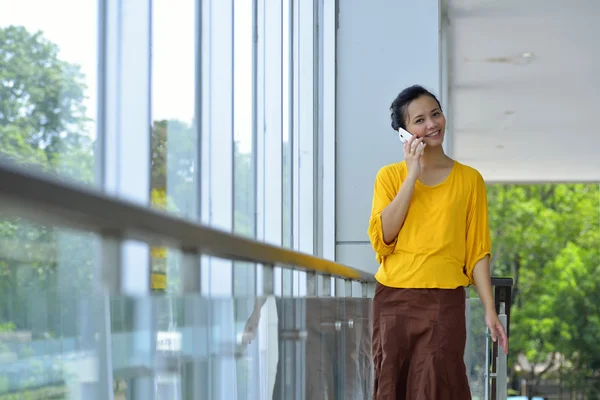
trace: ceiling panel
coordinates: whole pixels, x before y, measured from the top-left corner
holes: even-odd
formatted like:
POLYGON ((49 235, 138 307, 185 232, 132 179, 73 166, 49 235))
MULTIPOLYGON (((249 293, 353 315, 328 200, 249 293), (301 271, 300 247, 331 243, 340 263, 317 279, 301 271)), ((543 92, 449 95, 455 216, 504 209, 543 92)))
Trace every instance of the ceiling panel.
POLYGON ((600 181, 600 47, 597 43, 600 37, 600 1, 582 0, 561 1, 557 0, 506 0, 502 1, 448 0, 447 9, 449 35, 451 123, 453 136, 452 151, 456 158, 479 169, 488 181, 515 182, 583 181, 600 181))

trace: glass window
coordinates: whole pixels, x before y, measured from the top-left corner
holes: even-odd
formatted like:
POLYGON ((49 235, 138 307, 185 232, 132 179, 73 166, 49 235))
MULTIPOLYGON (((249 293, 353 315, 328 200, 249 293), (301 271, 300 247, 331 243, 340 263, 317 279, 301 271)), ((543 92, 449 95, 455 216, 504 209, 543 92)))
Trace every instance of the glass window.
MULTIPOLYGON (((255 89, 256 79, 254 35, 254 6, 251 0, 234 0, 233 43, 233 103, 234 155, 233 159, 234 169, 234 189, 233 193, 234 211, 233 229, 235 233, 246 236, 256 237, 256 192, 255 169, 256 163, 255 140, 255 89)), ((239 343, 256 305, 254 297, 256 290, 256 264, 241 262, 234 262, 233 283, 236 343, 239 343)), ((240 357, 236 362, 237 399, 259 399, 259 379, 258 348, 254 345, 245 350, 246 357, 240 357)))
POLYGON ((255 213, 256 203, 254 135, 254 92, 255 77, 253 35, 253 2, 248 0, 234 0, 234 58, 233 62, 234 84, 234 113, 233 117, 234 133, 234 232, 240 234, 248 236, 255 236, 256 230, 255 213))
POLYGON ((294 199, 297 205, 296 220, 297 244, 299 251, 316 254, 318 249, 314 246, 319 233, 319 227, 315 222, 314 216, 318 215, 315 199, 318 195, 315 171, 316 167, 314 150, 316 134, 315 130, 318 113, 315 107, 317 99, 315 87, 316 74, 315 61, 315 47, 316 5, 312 2, 298 2, 295 34, 297 59, 294 63, 296 67, 295 72, 297 76, 295 82, 295 98, 298 104, 296 118, 298 122, 295 131, 295 153, 297 169, 297 185, 294 199))
POLYGON ((282 219, 283 229, 283 238, 282 243, 284 247, 293 247, 293 205, 292 201, 293 179, 293 142, 292 138, 294 113, 293 115, 293 87, 292 83, 293 75, 293 58, 292 25, 291 21, 292 13, 292 9, 290 0, 283 0, 282 27, 282 96, 282 114, 283 118, 282 123, 282 165, 282 175, 283 186, 282 207, 283 215, 282 219))
POLYGON ((24 393, 44 399, 53 389, 55 394, 64 394, 66 398, 80 390, 79 385, 94 368, 95 354, 97 347, 93 297, 93 259, 97 241, 95 237, 88 234, 36 224, 15 216, 2 215, 0 222, 0 332, 0 396, 8 392, 24 393), (77 368, 77 357, 87 359, 89 368, 77 368))
MULTIPOLYGON (((95 155, 97 95, 96 85, 97 77, 98 7, 95 1, 61 0, 47 2, 32 0, 13 1, 0 0, 0 119, 0 160, 89 185, 95 184, 95 155)), ((54 389, 54 396, 75 397, 75 386, 83 380, 87 371, 77 370, 68 356, 84 351, 95 351, 94 305, 90 296, 95 283, 93 276, 97 240, 93 235, 37 224, 0 210, 0 335, 0 394, 15 391, 42 398, 50 395, 48 387, 54 389)))
POLYGON ((0 62, 0 157, 14 163, 89 184, 94 183, 94 143, 96 135, 97 23, 97 5, 94 1, 61 0, 46 2, 31 0, 18 1, 0 0, 0 62), (68 15, 60 10, 69 9, 68 15))
MULTIPOLYGON (((197 171, 198 137, 195 118, 196 72, 195 32, 196 26, 196 5, 194 0, 179 1, 176 7, 164 0, 154 0, 152 15, 151 103, 152 107, 151 150, 151 175, 150 186, 152 207, 193 220, 198 219, 198 184, 197 171)), ((165 248, 153 247, 151 251, 151 286, 154 291, 178 290, 179 284, 178 273, 179 257, 165 248)))

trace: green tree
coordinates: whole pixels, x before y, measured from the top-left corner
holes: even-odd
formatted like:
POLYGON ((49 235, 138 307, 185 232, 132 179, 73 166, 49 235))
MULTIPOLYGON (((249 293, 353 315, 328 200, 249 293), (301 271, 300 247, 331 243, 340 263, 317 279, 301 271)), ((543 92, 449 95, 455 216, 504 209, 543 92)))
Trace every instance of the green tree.
MULTIPOLYGON (((197 151, 196 134, 192 126, 182 121, 174 120, 160 120, 153 123, 151 131, 151 205, 155 208, 188 218, 195 218, 194 212, 199 203, 194 190, 197 184, 197 164, 196 157, 197 151)), ((180 255, 169 251, 165 248, 153 247, 151 251, 151 271, 152 277, 151 288, 158 292, 163 292, 169 287, 174 289, 178 287, 179 279, 172 276, 167 279, 168 271, 177 271, 180 260, 180 255)), ((167 311, 162 313, 167 319, 171 313, 167 311)))
POLYGON ((256 224, 255 220, 256 195, 253 165, 253 154, 240 151, 238 142, 234 142, 234 232, 246 236, 253 236, 256 224))
POLYGON ((23 27, 17 26, 0 27, 0 135, 2 139, 0 151, 4 157, 19 163, 35 165, 80 180, 90 182, 93 176, 92 161, 92 141, 89 137, 88 129, 89 125, 84 104, 86 86, 79 66, 59 59, 59 49, 57 45, 46 40, 41 32, 31 33, 23 27))
MULTIPOLYGON (((198 167, 196 158, 198 146, 196 132, 191 125, 179 120, 160 120, 153 123, 151 134, 151 179, 152 203, 154 207, 188 218, 195 218, 194 211, 200 202, 196 193, 198 167)), ((233 157, 234 209, 234 232, 241 235, 252 236, 255 228, 256 204, 256 196, 252 152, 241 152, 239 143, 235 140, 233 157)), ((168 270, 176 271, 179 257, 166 249, 154 249, 152 263, 152 273, 157 276, 166 274, 168 270)), ((170 277, 166 286, 162 286, 161 278, 158 278, 160 288, 176 287, 178 281, 170 277)), ((240 280, 241 285, 248 283, 240 280)))
MULTIPOLYGON (((9 26, 0 29, 0 157, 20 165, 88 183, 93 182, 93 141, 88 132, 89 121, 86 117, 84 77, 78 66, 59 59, 59 48, 44 38, 41 32, 31 33, 23 27, 9 26)), ((36 334, 64 329, 64 313, 73 313, 77 305, 65 299, 71 289, 84 290, 89 287, 91 264, 91 242, 88 236, 29 223, 21 218, 0 213, 0 277, 0 320, 14 322, 17 329, 31 330, 36 334), (57 263, 61 260, 61 276, 57 276, 57 263), (56 290, 59 284, 63 291, 56 290)), ((68 329, 73 333, 76 329, 72 326, 68 329)))
MULTIPOLYGON (((494 246, 493 270, 495 275, 511 275, 515 280, 511 326, 511 363, 514 368, 518 364, 516 355, 523 355, 530 365, 538 366, 538 372, 525 365, 520 365, 532 396, 543 378, 565 373, 573 390, 580 387, 584 377, 598 374, 600 325, 597 320, 599 283, 596 277, 600 264, 598 249, 600 241, 600 195, 598 185, 586 184, 546 184, 541 185, 490 185, 488 189, 490 217, 494 246)), ((513 381, 518 381, 516 372, 513 381)))

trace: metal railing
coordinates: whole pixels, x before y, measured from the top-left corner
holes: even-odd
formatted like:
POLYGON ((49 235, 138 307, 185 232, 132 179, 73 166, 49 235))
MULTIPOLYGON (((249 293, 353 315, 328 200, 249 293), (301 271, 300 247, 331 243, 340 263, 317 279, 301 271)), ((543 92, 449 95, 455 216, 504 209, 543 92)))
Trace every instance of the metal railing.
POLYGON ((202 254, 237 261, 245 261, 267 265, 289 266, 297 269, 324 274, 329 276, 368 283, 376 282, 372 274, 311 255, 264 243, 186 220, 169 214, 113 197, 92 188, 78 185, 17 167, 0 163, 0 203, 5 212, 25 215, 40 222, 97 233, 102 236, 122 240, 136 240, 159 246, 167 246, 180 249, 185 252, 202 254))
MULTIPOLYGON (((499 347, 498 342, 492 342, 491 354, 490 377, 492 378, 491 383, 491 396, 487 398, 493 400, 504 400, 507 398, 508 374, 507 356, 499 347)), ((512 303, 512 293, 513 279, 505 277, 492 277, 492 284, 494 291, 494 296, 496 311, 500 320, 506 331, 507 337, 510 337, 510 314, 512 303)), ((486 340, 486 345, 489 345, 490 340, 486 340)), ((486 347, 486 355, 490 353, 486 347)), ((485 331, 488 336, 490 331, 485 331)))
MULTIPOLYGON (((39 222, 96 233, 111 243, 131 239, 157 246, 168 246, 194 257, 202 254, 229 260, 245 261, 264 265, 264 295, 273 295, 273 266, 307 271, 313 279, 318 275, 345 280, 346 288, 350 287, 350 281, 361 282, 361 297, 370 296, 374 279, 373 274, 307 254, 275 246, 219 230, 147 207, 112 197, 93 188, 81 186, 29 170, 0 163, 0 206, 5 213, 23 215, 39 222)), ((486 399, 503 400, 507 395, 507 359, 496 343, 492 343, 488 338, 486 342, 486 399)), ((508 333, 510 324, 512 278, 492 278, 497 312, 508 333)), ((183 292, 199 293, 201 287, 198 262, 184 262, 182 269, 183 292)), ((106 288, 119 294, 120 289, 120 262, 113 260, 102 267, 107 270, 103 280, 106 288)), ((307 295, 327 294, 331 281, 323 279, 319 288, 316 281, 307 295)))
MULTIPOLYGON (((307 324, 315 329, 321 321, 312 316, 309 321, 299 324, 288 318, 303 309, 302 302, 318 310, 337 310, 339 301, 350 306, 355 301, 368 300, 375 280, 372 274, 311 255, 261 242, 199 224, 146 206, 110 196, 92 187, 87 187, 19 167, 0 163, 0 208, 5 216, 22 216, 33 222, 95 234, 102 239, 96 271, 102 275, 101 282, 95 283, 100 291, 93 300, 99 310, 97 343, 93 347, 99 350, 95 356, 78 351, 68 355, 77 356, 78 363, 89 363, 92 357, 97 357, 98 379, 94 385, 80 385, 89 398, 113 399, 112 386, 116 380, 129 379, 136 383, 130 388, 136 393, 134 398, 161 398, 147 379, 163 378, 171 372, 171 364, 180 366, 185 373, 186 397, 202 399, 217 389, 206 386, 211 374, 206 372, 206 361, 222 357, 240 358, 238 338, 226 337, 236 342, 215 340, 214 332, 203 333, 225 347, 192 359, 160 350, 162 343, 148 341, 149 336, 162 333, 153 319, 158 302, 169 297, 185 305, 182 312, 187 325, 176 328, 178 338, 185 337, 196 351, 205 345, 197 331, 208 322, 202 318, 212 312, 206 310, 228 301, 205 292, 200 255, 245 263, 233 265, 235 274, 239 265, 241 272, 249 264, 255 265, 255 280, 260 268, 262 284, 254 289, 256 293, 243 294, 246 300, 254 301, 259 305, 268 299, 276 299, 280 322, 277 333, 282 344, 301 342, 312 349, 315 344, 303 335, 307 324), (179 251, 182 255, 178 273, 181 286, 174 296, 150 296, 133 292, 126 282, 131 263, 125 264, 119 249, 131 240, 179 251), (306 298, 286 297, 293 294, 285 292, 275 297, 277 269, 306 271, 306 298), (123 335, 113 333, 111 326, 111 305, 122 301, 134 308, 134 316, 130 332, 123 335), (143 342, 145 351, 138 358, 126 353, 138 339, 143 342), (352 283, 360 283, 360 290, 354 292, 352 283), (293 309, 286 310, 288 299, 293 309)), ((352 332, 362 335, 356 325, 364 327, 369 315, 360 318, 360 312, 345 317, 344 312, 336 311, 342 316, 332 315, 333 332, 339 332, 338 325, 352 332)), ((284 356, 297 354, 297 349, 280 348, 284 356)), ((336 377, 338 387, 344 380, 336 377)), ((332 330, 325 325, 319 329, 332 330)), ((296 379, 304 379, 301 373, 296 379)))

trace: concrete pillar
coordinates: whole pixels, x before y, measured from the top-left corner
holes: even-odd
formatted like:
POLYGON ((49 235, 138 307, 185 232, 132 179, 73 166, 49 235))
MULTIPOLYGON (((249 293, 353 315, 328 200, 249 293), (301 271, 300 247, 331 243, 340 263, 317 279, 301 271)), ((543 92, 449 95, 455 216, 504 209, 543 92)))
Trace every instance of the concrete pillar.
POLYGON ((403 151, 397 136, 391 129, 389 107, 395 97, 403 88, 415 84, 423 85, 438 96, 442 102, 445 97, 443 90, 442 57, 443 49, 440 25, 440 5, 438 0, 345 0, 338 3, 338 16, 336 78, 336 86, 335 205, 336 261, 362 269, 375 272, 378 267, 367 234, 374 180, 377 172, 382 166, 403 160, 403 151))

